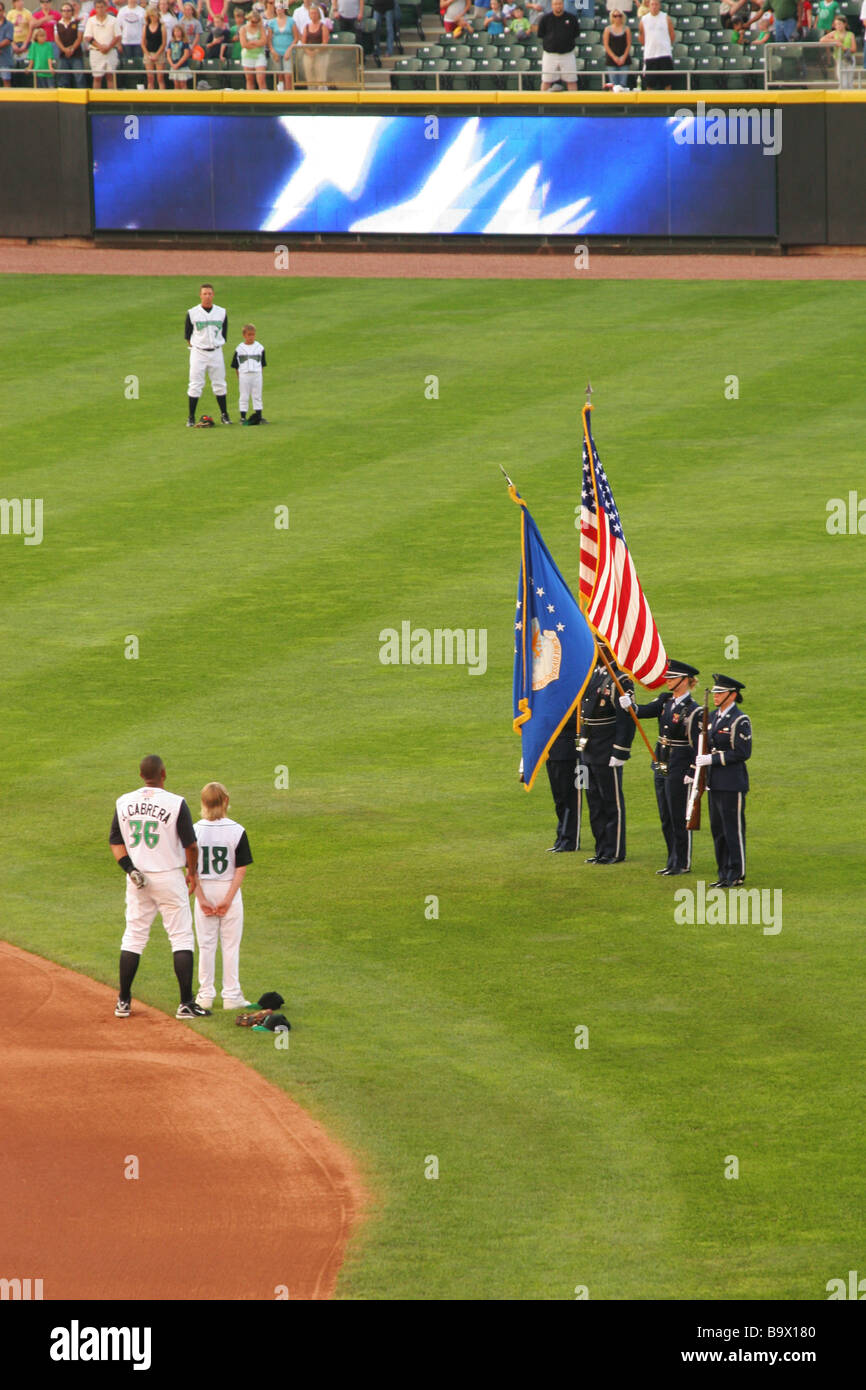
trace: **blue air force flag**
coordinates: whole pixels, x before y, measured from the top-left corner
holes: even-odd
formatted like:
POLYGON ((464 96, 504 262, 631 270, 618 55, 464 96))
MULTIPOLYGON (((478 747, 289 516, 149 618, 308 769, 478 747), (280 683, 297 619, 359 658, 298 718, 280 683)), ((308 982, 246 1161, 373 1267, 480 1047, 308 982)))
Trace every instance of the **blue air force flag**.
POLYGON ((527 508, 512 485, 508 493, 521 509, 521 561, 515 622, 514 709, 513 729, 521 734, 524 785, 529 792, 551 746, 576 707, 595 664, 596 648, 594 636, 547 548, 527 508))

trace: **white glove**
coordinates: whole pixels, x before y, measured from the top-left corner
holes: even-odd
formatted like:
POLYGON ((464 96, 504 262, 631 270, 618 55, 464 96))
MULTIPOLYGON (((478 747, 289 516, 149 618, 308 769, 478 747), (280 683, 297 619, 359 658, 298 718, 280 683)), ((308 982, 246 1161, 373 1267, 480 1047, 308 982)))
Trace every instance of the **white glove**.
POLYGON ((683 780, 685 784, 690 786, 693 780, 690 776, 686 775, 683 780))
POLYGON ((697 768, 705 767, 711 765, 712 761, 712 754, 705 753, 697 755, 695 762, 697 768))
POLYGON ((624 766, 624 760, 621 760, 613 756, 609 760, 609 767, 615 768, 624 766))
POLYGON ((619 705, 623 710, 627 710, 635 705, 634 697, 629 693, 625 693, 619 697, 619 705))

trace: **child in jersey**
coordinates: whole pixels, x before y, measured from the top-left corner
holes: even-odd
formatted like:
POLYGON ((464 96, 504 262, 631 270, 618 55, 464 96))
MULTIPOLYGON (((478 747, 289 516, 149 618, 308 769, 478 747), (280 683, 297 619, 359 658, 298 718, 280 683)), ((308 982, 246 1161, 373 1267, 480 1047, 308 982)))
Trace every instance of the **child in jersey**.
POLYGON ((201 1007, 210 1007, 215 997, 215 965, 217 945, 221 946, 223 978, 222 999, 225 1010, 248 1006, 239 981, 239 953, 243 927, 243 906, 241 886, 252 857, 246 832, 240 824, 228 817, 229 795, 223 784, 211 782, 201 790, 202 818, 194 827, 198 844, 198 877, 196 886, 195 927, 199 948, 199 986, 197 1000, 201 1007))
POLYGON ((240 416, 242 425, 254 426, 267 423, 262 414, 263 405, 262 396, 263 369, 267 366, 265 348, 257 341, 255 324, 245 324, 242 330, 243 340, 236 348, 230 365, 238 374, 240 416), (251 402, 253 407, 252 413, 247 414, 251 402))

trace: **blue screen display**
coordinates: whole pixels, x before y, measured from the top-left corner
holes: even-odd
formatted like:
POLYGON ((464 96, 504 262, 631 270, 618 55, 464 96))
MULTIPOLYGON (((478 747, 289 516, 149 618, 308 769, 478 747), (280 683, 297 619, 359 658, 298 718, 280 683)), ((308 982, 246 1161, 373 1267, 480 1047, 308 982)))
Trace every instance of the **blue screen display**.
POLYGON ((760 143, 709 143, 683 135, 694 119, 680 116, 416 115, 227 115, 98 113, 91 116, 95 221, 97 230, 328 233, 770 237, 776 234, 776 161, 760 143))

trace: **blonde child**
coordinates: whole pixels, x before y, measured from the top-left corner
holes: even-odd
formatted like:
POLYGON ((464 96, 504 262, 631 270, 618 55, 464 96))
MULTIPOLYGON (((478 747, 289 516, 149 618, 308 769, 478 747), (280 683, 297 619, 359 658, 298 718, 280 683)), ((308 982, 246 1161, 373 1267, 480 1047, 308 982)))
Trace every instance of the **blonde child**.
POLYGON ((248 1006, 239 981, 239 952, 243 929, 243 905, 241 887, 252 857, 246 832, 240 824, 228 817, 229 793, 221 783, 211 781, 201 791, 202 818, 194 827, 198 844, 198 874, 195 893, 195 926, 199 949, 199 985, 197 1001, 201 1007, 210 1008, 215 996, 215 967, 217 944, 221 946, 223 978, 222 999, 225 1010, 248 1006))

